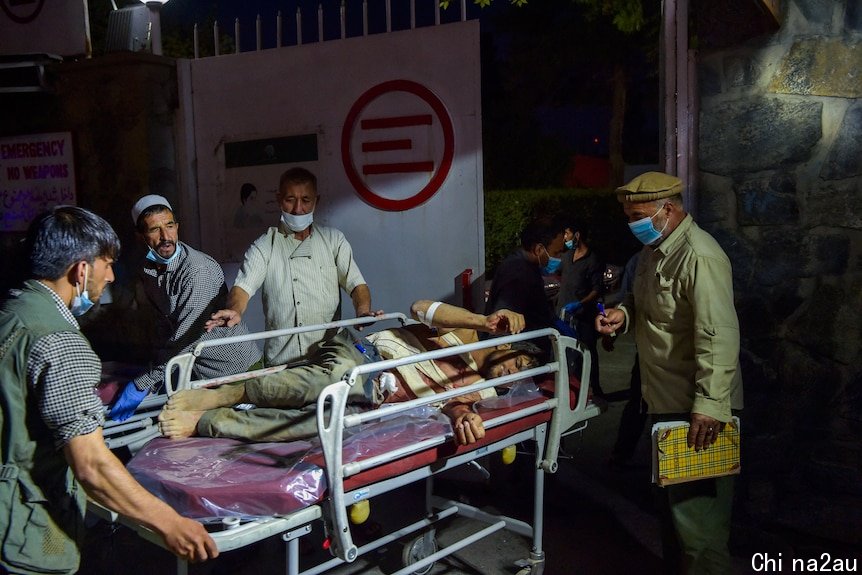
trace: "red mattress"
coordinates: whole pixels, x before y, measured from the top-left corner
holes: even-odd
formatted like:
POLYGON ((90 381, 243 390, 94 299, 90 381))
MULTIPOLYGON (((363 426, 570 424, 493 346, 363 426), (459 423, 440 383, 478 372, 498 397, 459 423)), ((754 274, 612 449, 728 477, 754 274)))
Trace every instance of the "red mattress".
POLYGON ((325 488, 324 471, 317 465, 303 461, 302 457, 311 449, 311 443, 307 441, 296 441, 288 443, 245 443, 231 439, 193 438, 178 440, 158 438, 151 441, 132 458, 126 468, 144 487, 185 516, 203 520, 234 516, 251 517, 289 513, 319 501, 325 488))
MULTIPOLYGON (((249 443, 228 439, 192 438, 181 440, 158 438, 150 442, 131 459, 128 470, 143 486, 186 516, 206 521, 233 516, 250 518, 286 514, 316 503, 324 497, 326 488, 322 452, 317 440, 285 443, 249 443)), ((344 439, 343 463, 360 460, 423 440, 451 432, 451 424, 445 416, 429 408, 419 408, 390 419, 364 425, 344 439)), ((346 479, 344 489, 348 491, 428 465, 450 456, 478 449, 549 420, 552 413, 548 410, 486 430, 485 439, 468 446, 458 446, 452 441, 365 471, 346 479)), ((490 410, 479 410, 485 420, 543 400, 553 386, 553 380, 538 385, 543 391, 524 398, 519 406, 490 410)), ((571 395, 576 396, 577 385, 573 385, 571 395)))

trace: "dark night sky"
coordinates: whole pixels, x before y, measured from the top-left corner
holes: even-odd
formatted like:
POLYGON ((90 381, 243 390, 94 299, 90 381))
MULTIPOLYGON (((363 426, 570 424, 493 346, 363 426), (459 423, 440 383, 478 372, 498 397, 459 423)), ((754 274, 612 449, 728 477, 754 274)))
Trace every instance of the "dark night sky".
MULTIPOLYGON (((212 46, 212 30, 209 23, 217 17, 222 36, 234 36, 235 20, 239 18, 241 51, 254 50, 256 45, 256 17, 261 16, 263 49, 276 47, 276 13, 282 12, 282 45, 296 45, 296 7, 302 8, 302 30, 304 44, 318 40, 318 5, 324 7, 324 39, 340 38, 339 0, 171 0, 162 9, 163 30, 180 28, 182 34, 191 35, 192 24, 198 23, 200 43, 212 46)), ((577 70, 559 78, 560 86, 545 85, 541 90, 593 93, 592 102, 574 94, 569 101, 531 103, 533 129, 538 136, 555 140, 570 153, 607 156, 610 115, 609 98, 599 93, 594 81, 582 81, 577 70)), ((508 35, 518 34, 519 22, 527 19, 527 9, 512 7, 508 0, 495 0, 490 7, 482 9, 467 0, 467 18, 481 20, 483 35, 483 85, 483 115, 492 119, 494 106, 512 107, 524 105, 516 94, 502 94, 506 88, 488 81, 488 75, 519 73, 505 70, 509 57, 507 46, 517 43, 508 35), (496 25, 503 20, 506 32, 502 33, 496 25), (494 46, 489 52, 487 44, 494 46)), ((626 130, 632 164, 648 161, 657 153, 658 125, 657 102, 653 103, 649 85, 645 94, 636 79, 630 92, 630 116, 626 130), (631 104, 644 99, 644 105, 631 104)), ((369 34, 385 32, 385 0, 368 0, 369 34)), ((362 32, 362 0, 347 0, 347 36, 359 36, 362 32)), ((391 0, 393 30, 408 29, 410 24, 409 1, 391 0)), ((415 0, 417 26, 433 25, 436 0, 415 0)), ((544 10, 568 11, 576 9, 570 0, 542 0, 544 10)), ((452 0, 450 7, 441 13, 441 22, 456 21, 460 18, 460 0, 452 0)), ((549 50, 547 58, 559 57, 554 50, 549 50)), ((538 4, 527 7, 535 12, 541 8, 538 4)))
MULTIPOLYGON (((329 40, 340 36, 339 10, 342 0, 212 0, 208 1, 192 0, 171 0, 163 9, 163 22, 165 26, 177 23, 187 26, 197 23, 201 26, 213 16, 217 17, 222 32, 233 35, 235 19, 239 19, 242 51, 253 50, 255 46, 255 23, 257 15, 261 15, 262 25, 263 47, 273 47, 275 43, 275 31, 276 15, 280 10, 283 21, 283 33, 284 43, 291 44, 296 40, 296 10, 301 7, 303 35, 304 42, 317 41, 318 29, 317 18, 319 5, 324 7, 324 37, 329 40)), ((348 0, 346 10, 347 36, 357 36, 362 34, 362 0, 348 0)), ((385 0, 368 0, 369 33, 385 32, 385 0)), ((393 29, 407 29, 410 23, 410 13, 408 0, 391 0, 393 29)), ((415 0, 417 26, 433 24, 435 0, 415 0)), ((442 12, 441 21, 451 21, 460 18, 459 0, 455 0, 448 9, 442 12)), ((468 18, 473 19, 489 13, 494 9, 481 9, 468 0, 468 18)), ((506 0, 497 0, 499 4, 506 0)))

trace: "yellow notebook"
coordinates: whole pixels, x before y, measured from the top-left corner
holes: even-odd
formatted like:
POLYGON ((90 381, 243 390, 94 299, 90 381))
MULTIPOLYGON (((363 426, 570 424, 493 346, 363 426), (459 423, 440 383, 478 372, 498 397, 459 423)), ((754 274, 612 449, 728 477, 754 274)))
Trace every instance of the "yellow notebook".
POLYGON ((678 421, 656 423, 652 429, 653 463, 653 482, 661 486, 740 473, 740 426, 738 417, 734 417, 732 421, 726 424, 715 443, 705 450, 698 452, 687 446, 687 436, 690 422, 678 421))

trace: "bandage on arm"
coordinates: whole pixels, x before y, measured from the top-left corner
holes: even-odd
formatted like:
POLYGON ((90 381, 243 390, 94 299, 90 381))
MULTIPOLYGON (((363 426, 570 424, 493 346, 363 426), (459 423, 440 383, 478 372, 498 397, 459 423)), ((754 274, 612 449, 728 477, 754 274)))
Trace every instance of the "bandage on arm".
POLYGON ((442 304, 442 302, 436 301, 429 305, 427 309, 423 312, 421 311, 417 312, 418 317, 421 322, 430 327, 434 326, 433 321, 434 315, 436 311, 442 304))
POLYGON ((410 307, 414 318, 430 327, 451 328, 484 329, 486 319, 484 315, 476 314, 465 309, 438 301, 434 302, 427 300, 419 300, 410 307))

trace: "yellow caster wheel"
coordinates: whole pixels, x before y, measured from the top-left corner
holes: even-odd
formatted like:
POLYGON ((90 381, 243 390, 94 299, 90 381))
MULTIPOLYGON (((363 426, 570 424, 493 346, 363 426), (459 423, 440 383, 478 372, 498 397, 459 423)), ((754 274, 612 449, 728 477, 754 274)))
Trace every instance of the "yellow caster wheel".
POLYGON ((370 515, 370 502, 367 500, 363 500, 349 506, 348 515, 351 522, 356 525, 364 523, 370 515))
POLYGON ((516 448, 515 444, 510 446, 506 447, 501 451, 501 459, 504 464, 508 465, 514 462, 516 455, 516 448))

